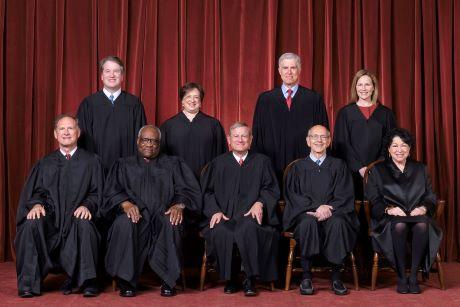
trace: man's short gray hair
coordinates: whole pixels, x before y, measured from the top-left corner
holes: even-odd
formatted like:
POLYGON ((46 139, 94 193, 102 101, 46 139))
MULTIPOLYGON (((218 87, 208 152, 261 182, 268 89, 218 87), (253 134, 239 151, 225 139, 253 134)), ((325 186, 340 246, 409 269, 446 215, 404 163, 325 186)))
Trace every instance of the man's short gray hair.
POLYGON ((300 70, 301 70, 301 60, 299 56, 297 54, 293 53, 284 53, 279 57, 278 64, 280 68, 282 63, 285 60, 291 59, 295 60, 297 68, 300 70))
POLYGON ((150 125, 145 125, 142 127, 140 129, 138 133, 138 138, 140 138, 142 134, 143 130, 147 129, 149 128, 154 129, 158 132, 159 136, 159 140, 161 140, 161 130, 156 126, 152 125, 148 124, 150 125))
POLYGON ((249 125, 244 122, 236 122, 234 123, 230 126, 228 135, 231 135, 231 131, 238 128, 244 127, 248 128, 249 132, 249 135, 252 135, 252 130, 249 126, 249 125))
POLYGON ((73 119, 76 123, 76 124, 79 129, 78 119, 77 117, 69 113, 64 113, 56 116, 54 120, 54 129, 56 129, 59 122, 61 120, 64 118, 68 118, 73 119))

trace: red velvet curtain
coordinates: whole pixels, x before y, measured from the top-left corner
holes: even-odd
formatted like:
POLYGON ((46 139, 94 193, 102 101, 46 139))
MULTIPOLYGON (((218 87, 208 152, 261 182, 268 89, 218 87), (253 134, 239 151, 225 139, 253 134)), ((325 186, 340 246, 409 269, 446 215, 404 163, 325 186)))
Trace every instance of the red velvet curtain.
POLYGON ((380 81, 381 101, 395 111, 399 125, 412 131, 416 135, 415 157, 428 164, 437 195, 447 200, 446 216, 442 222, 445 232, 443 251, 449 261, 458 257, 459 229, 456 223, 460 215, 457 208, 460 166, 457 162, 460 155, 460 128, 457 124, 460 112, 460 63, 460 1, 448 0, 230 0, 0 0, 0 134, 0 260, 12 260, 16 210, 21 188, 32 164, 55 147, 52 131, 52 119, 60 112, 75 112, 81 99, 100 88, 97 66, 98 59, 110 54, 119 55, 127 64, 125 88, 143 99, 149 122, 158 125, 179 111, 178 87, 188 80, 202 83, 206 91, 203 107, 205 112, 220 119, 225 127, 237 120, 252 121, 253 111, 258 94, 279 84, 276 61, 281 54, 290 50, 303 57, 301 83, 323 93, 332 126, 339 108, 349 102, 349 87, 354 74, 359 68, 367 68, 376 72, 380 81))

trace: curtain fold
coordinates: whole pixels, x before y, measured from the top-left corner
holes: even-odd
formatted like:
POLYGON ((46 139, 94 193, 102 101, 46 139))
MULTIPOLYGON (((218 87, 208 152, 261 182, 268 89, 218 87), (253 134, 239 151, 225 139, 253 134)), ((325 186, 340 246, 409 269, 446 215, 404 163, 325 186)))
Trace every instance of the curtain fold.
POLYGON ((457 205, 459 201, 460 149, 460 76, 460 1, 452 0, 369 1, 359 0, 136 0, 66 0, 58 1, 36 0, 0 0, 0 134, 0 261, 11 260, 14 256, 12 245, 15 233, 15 218, 19 194, 32 164, 56 147, 52 132, 54 115, 64 112, 75 113, 82 99, 100 88, 98 61, 109 54, 120 56, 126 62, 125 89, 142 98, 149 123, 160 125, 180 110, 178 88, 185 82, 194 81, 202 83, 206 93, 203 105, 203 111, 220 119, 226 130, 233 121, 241 120, 250 123, 258 94, 280 84, 277 68, 277 59, 282 53, 290 51, 300 54, 302 61, 301 83, 323 94, 332 128, 338 110, 349 102, 350 83, 356 71, 364 67, 374 71, 380 80, 380 102, 394 110, 399 125, 410 130, 416 137, 414 156, 428 165, 436 193, 447 202, 446 215, 442 222, 445 233, 442 252, 448 260, 458 259, 460 231, 456 224, 460 217, 457 205))

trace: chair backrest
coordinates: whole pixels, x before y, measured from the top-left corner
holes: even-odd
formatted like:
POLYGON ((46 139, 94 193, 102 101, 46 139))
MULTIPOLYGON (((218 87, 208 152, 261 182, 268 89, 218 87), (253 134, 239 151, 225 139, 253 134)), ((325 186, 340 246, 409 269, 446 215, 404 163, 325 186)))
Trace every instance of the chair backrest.
POLYGON ((279 213, 282 215, 284 211, 285 205, 286 207, 285 198, 285 183, 287 176, 291 170, 294 165, 299 161, 303 159, 301 158, 299 158, 289 163, 285 168, 283 173, 282 184, 281 182, 282 192, 282 196, 281 194, 282 199, 280 199, 278 203, 279 213))

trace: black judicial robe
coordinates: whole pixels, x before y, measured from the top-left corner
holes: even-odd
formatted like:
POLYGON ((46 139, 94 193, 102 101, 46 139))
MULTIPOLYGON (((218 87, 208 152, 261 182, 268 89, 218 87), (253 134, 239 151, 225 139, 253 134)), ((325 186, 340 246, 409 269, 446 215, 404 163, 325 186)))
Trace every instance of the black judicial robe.
POLYGON ((164 153, 177 156, 182 157, 198 178, 203 167, 214 158, 228 151, 225 133, 219 121, 216 119, 201 112, 199 112, 191 122, 189 120, 183 112, 181 112, 169 119, 160 127, 162 133, 161 142, 161 148, 164 153))
POLYGON ((17 232, 15 242, 17 257, 18 288, 23 291, 27 290, 39 294, 41 282, 51 269, 59 267, 63 268, 69 276, 73 277, 79 287, 85 280, 95 278, 97 266, 99 234, 93 222, 98 212, 102 199, 104 177, 101 164, 97 156, 78 148, 70 160, 66 159, 59 150, 55 151, 42 159, 33 167, 22 191, 17 212, 17 232), (39 219, 27 220, 27 215, 35 204, 43 204, 47 215, 39 219), (73 216, 74 211, 81 205, 87 206, 92 215, 92 221, 79 219, 73 216))
POLYGON ((426 274, 434 261, 442 239, 442 231, 437 225, 432 217, 435 212, 436 196, 432 191, 431 182, 425 165, 419 162, 412 160, 408 160, 402 173, 392 160, 388 160, 377 164, 371 169, 366 187, 365 188, 366 197, 371 203, 372 222, 371 222, 374 247, 377 251, 384 253, 387 259, 394 265, 395 261, 391 231, 391 221, 412 222, 426 222, 429 226, 429 244, 423 267, 426 274), (425 206, 428 213, 424 216, 408 217, 395 217, 385 214, 385 208, 390 205, 399 207, 408 214, 415 208, 419 206, 425 206))
POLYGON ((259 97, 255 108, 253 120, 253 136, 252 149, 258 152, 266 155, 272 160, 275 171, 279 179, 281 178, 285 167, 294 160, 309 155, 309 149, 305 146, 307 133, 310 128, 315 125, 322 125, 329 128, 329 124, 325 106, 321 95, 309 89, 299 85, 298 90, 292 100, 291 110, 289 110, 286 104, 286 100, 283 95, 281 88, 276 88, 270 91, 262 93, 259 97))
POLYGON ((134 288, 137 284, 138 278, 141 273, 146 259, 153 270, 172 288, 181 274, 181 233, 182 225, 172 226, 169 220, 169 215, 164 214, 169 207, 177 203, 185 203, 184 215, 187 211, 196 212, 201 212, 202 199, 199 184, 193 173, 181 158, 161 154, 157 157, 148 161, 139 155, 119 159, 113 166, 107 178, 102 213, 106 218, 115 220, 108 233, 108 247, 105 260, 107 272, 112 276, 117 276, 131 283, 134 288), (142 217, 137 224, 132 223, 119 205, 127 199, 139 207, 142 217))
POLYGON ((391 110, 379 103, 369 119, 366 119, 356 103, 350 103, 342 108, 337 115, 334 132, 333 147, 334 155, 346 161, 348 167, 353 173, 354 177, 355 189, 357 192, 357 197, 362 198, 362 180, 358 170, 365 166, 385 155, 385 148, 382 148, 383 144, 383 140, 387 132, 396 126, 395 116, 391 110))
POLYGON ((137 153, 136 139, 139 129, 146 124, 146 118, 144 108, 139 98, 124 91, 118 96, 113 106, 102 90, 85 98, 81 103, 78 110, 77 115, 82 134, 79 140, 79 146, 91 152, 98 154, 101 158, 105 172, 107 173, 113 163, 119 158, 133 155, 137 153))
POLYGON ((310 257, 322 253, 330 263, 341 264, 348 252, 352 251, 356 241, 359 224, 354 207, 354 197, 352 181, 351 177, 344 161, 327 155, 320 167, 308 157, 297 162, 288 173, 285 184, 285 195, 286 205, 283 218, 283 225, 286 230, 294 230, 294 234, 300 245, 303 257, 310 257), (324 222, 317 222, 316 218, 309 216, 306 212, 314 212, 322 204, 327 204, 333 207, 333 215, 324 222))
POLYGON ((216 158, 208 165, 201 179, 201 184, 204 198, 203 211, 206 218, 206 226, 203 231, 206 242, 207 252, 210 260, 216 260, 221 278, 227 280, 231 278, 231 265, 233 244, 236 243, 241 257, 243 268, 247 276, 256 276, 263 280, 268 281, 277 280, 277 273, 276 258, 278 251, 279 231, 275 228, 280 224, 276 212, 276 207, 280 194, 278 184, 269 158, 260 154, 250 152, 241 167, 230 151, 216 158), (263 203, 263 221, 261 226, 251 216, 243 217, 257 200, 263 203), (227 221, 223 220, 212 229, 208 228, 211 217, 217 212, 222 212, 231 220, 227 221))

